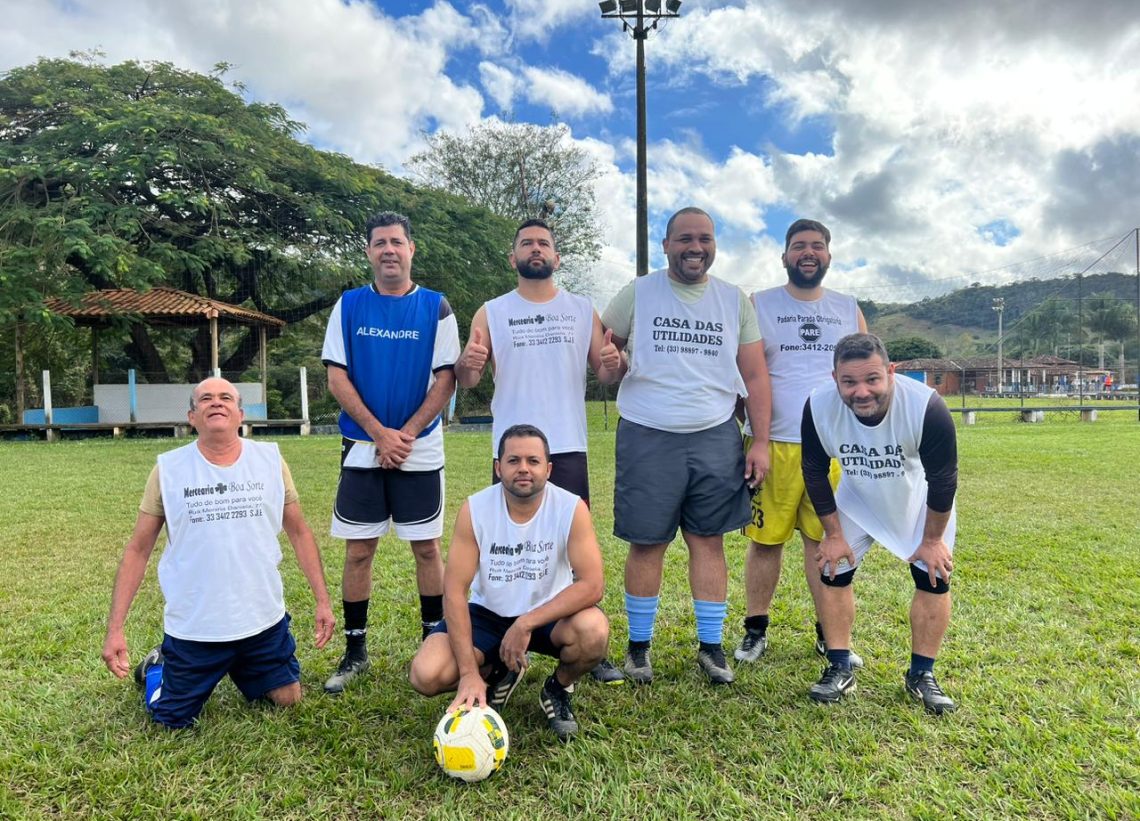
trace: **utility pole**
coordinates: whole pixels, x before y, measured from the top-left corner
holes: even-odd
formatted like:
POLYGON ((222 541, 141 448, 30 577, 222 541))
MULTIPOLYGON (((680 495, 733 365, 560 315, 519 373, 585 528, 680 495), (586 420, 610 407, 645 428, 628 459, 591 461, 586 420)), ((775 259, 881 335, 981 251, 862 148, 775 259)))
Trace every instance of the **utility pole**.
POLYGON ((998 319, 998 359, 997 363, 998 381, 998 393, 1000 397, 1002 392, 1003 376, 1003 326, 1004 298, 998 297, 992 299, 992 309, 997 313, 998 319))
POLYGON ((648 272, 647 140, 645 73, 645 58, 644 45, 650 30, 656 29, 660 20, 679 17, 680 0, 665 0, 665 11, 661 10, 662 0, 602 0, 599 5, 603 19, 618 19, 622 21, 623 31, 629 31, 636 42, 637 134, 637 213, 636 232, 637 254, 637 276, 643 276, 648 272))

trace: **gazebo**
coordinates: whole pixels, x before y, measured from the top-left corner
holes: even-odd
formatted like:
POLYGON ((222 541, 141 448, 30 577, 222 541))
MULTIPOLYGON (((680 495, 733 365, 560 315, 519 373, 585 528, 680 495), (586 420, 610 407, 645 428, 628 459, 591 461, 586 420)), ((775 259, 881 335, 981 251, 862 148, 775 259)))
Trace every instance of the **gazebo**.
POLYGON ((118 320, 128 317, 140 319, 148 325, 159 327, 193 327, 208 325, 210 333, 210 370, 215 373, 219 366, 219 334, 222 323, 257 328, 259 343, 258 359, 263 396, 267 389, 267 328, 284 328, 285 321, 260 312, 168 287, 156 287, 144 292, 128 289, 101 290, 85 294, 78 306, 57 298, 47 300, 47 307, 58 315, 71 317, 77 325, 92 327, 92 384, 99 384, 98 346, 100 330, 110 327, 118 320))

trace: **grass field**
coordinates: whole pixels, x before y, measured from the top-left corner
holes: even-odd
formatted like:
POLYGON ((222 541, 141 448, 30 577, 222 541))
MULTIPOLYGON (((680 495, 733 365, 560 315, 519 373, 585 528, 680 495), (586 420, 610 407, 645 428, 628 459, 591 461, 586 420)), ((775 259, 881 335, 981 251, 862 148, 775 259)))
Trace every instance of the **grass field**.
MULTIPOLYGON (((961 471, 953 619, 937 672, 960 712, 935 720, 905 699, 900 682, 909 655, 906 610, 912 585, 905 567, 882 550, 872 552, 857 581, 856 647, 867 661, 855 698, 835 709, 814 705, 805 693, 822 668, 812 649, 812 618, 796 548, 786 552, 785 573, 772 614, 771 650, 729 688, 708 688, 695 668, 694 628, 682 547, 670 549, 654 654, 657 681, 646 689, 581 683, 574 701, 583 732, 567 746, 551 740, 537 702, 538 686, 553 662, 539 660, 504 712, 513 748, 503 771, 479 786, 446 781, 431 760, 430 734, 448 699, 417 697, 404 677, 419 631, 411 556, 404 545, 385 540, 378 555, 370 637, 374 671, 339 700, 324 697, 319 686, 336 664, 341 640, 320 653, 311 647, 312 603, 289 550, 283 563, 307 699, 292 713, 247 706, 228 680, 216 691, 196 729, 171 734, 149 724, 133 685, 112 678, 99 659, 110 586, 149 466, 171 440, 0 443, 0 539, 0 818, 777 818, 1139 818, 1140 800, 1140 428, 1133 411, 1085 425, 1059 414, 1042 425, 1017 425, 1001 414, 960 432, 961 471)), ((338 601, 342 548, 325 535, 337 469, 337 441, 318 437, 280 441, 322 545, 333 599, 338 601)), ((605 553, 613 656, 620 656, 626 634, 621 599, 624 547, 610 536, 614 409, 605 431, 600 407, 592 408, 591 463, 597 527, 605 553)), ((448 514, 488 476, 489 436, 452 434, 448 438, 448 514)), ((161 604, 152 562, 126 630, 136 659, 161 637, 161 604)), ((742 539, 731 536, 729 643, 738 639, 743 612, 742 539)))

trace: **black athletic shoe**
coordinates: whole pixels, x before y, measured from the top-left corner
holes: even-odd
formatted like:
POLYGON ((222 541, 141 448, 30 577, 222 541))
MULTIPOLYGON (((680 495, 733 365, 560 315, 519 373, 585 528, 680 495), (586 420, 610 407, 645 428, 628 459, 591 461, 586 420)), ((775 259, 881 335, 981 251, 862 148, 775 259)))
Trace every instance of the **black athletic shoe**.
POLYGON ((716 685, 731 684, 734 680, 734 673, 728 666, 722 646, 718 645, 703 645, 699 650, 697 658, 698 666, 708 679, 711 684, 716 685))
POLYGON ((338 695, 342 693, 349 682, 358 676, 363 674, 370 669, 370 659, 366 656, 350 656, 346 653, 341 659, 335 673, 327 679, 324 685, 324 691, 331 695, 338 695))
POLYGON ((767 635, 759 630, 747 629, 734 653, 735 660, 742 662, 755 662, 766 652, 768 645, 767 635))
POLYGON ((650 684, 653 679, 653 671, 649 656, 649 648, 647 644, 643 646, 630 646, 627 650, 623 667, 624 675, 631 681, 638 684, 650 684))
MULTIPOLYGON (((850 667, 861 670, 864 666, 864 660, 854 651, 849 649, 850 657, 850 667)), ((823 638, 817 638, 815 649, 818 655, 826 659, 827 655, 827 648, 823 638)))
POLYGON ((906 673, 905 678, 905 688, 908 694, 916 701, 921 701, 927 711, 936 715, 952 712, 956 709, 956 705, 942 690, 932 672, 924 671, 917 673, 906 673))
POLYGON ((164 658, 161 651, 161 646, 156 646, 146 655, 134 669, 133 673, 135 682, 140 687, 145 687, 145 683, 146 673, 149 668, 157 664, 164 664, 164 658))
POLYGON ((578 732, 578 725, 571 708, 571 690, 558 687, 551 687, 547 681, 544 685, 540 694, 540 704, 548 720, 549 727, 562 741, 566 741, 578 732))
POLYGON ((607 659, 604 659, 591 670, 591 677, 596 681, 609 685, 622 685, 625 681, 625 674, 607 659))
POLYGON ((822 703, 838 703, 842 698, 856 690, 855 674, 852 669, 839 667, 835 665, 829 665, 824 671, 820 679, 810 688, 809 695, 812 700, 822 703))
POLYGON ((425 639, 440 622, 442 620, 437 620, 433 621, 421 621, 421 642, 425 639))
MULTIPOLYGON (((511 670, 499 661, 493 668, 487 679, 487 705, 498 712, 503 708, 529 669, 529 664, 523 667, 518 671, 511 670)), ((529 663, 530 657, 528 653, 527 658, 529 663)))

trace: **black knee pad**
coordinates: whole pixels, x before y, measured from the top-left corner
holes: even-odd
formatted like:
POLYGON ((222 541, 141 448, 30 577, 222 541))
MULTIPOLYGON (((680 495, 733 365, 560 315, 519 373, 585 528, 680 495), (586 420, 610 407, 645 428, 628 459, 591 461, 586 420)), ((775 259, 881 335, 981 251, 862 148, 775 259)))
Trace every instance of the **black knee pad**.
POLYGON ((914 564, 910 564, 910 571, 916 587, 918 590, 934 594, 944 594, 949 592, 950 588, 948 580, 940 578, 936 579, 938 584, 931 586, 928 571, 919 568, 914 564))
POLYGON ((850 570, 836 575, 834 579, 829 578, 827 574, 821 573, 821 582, 825 585, 831 587, 846 587, 851 585, 857 568, 851 568, 850 570))

